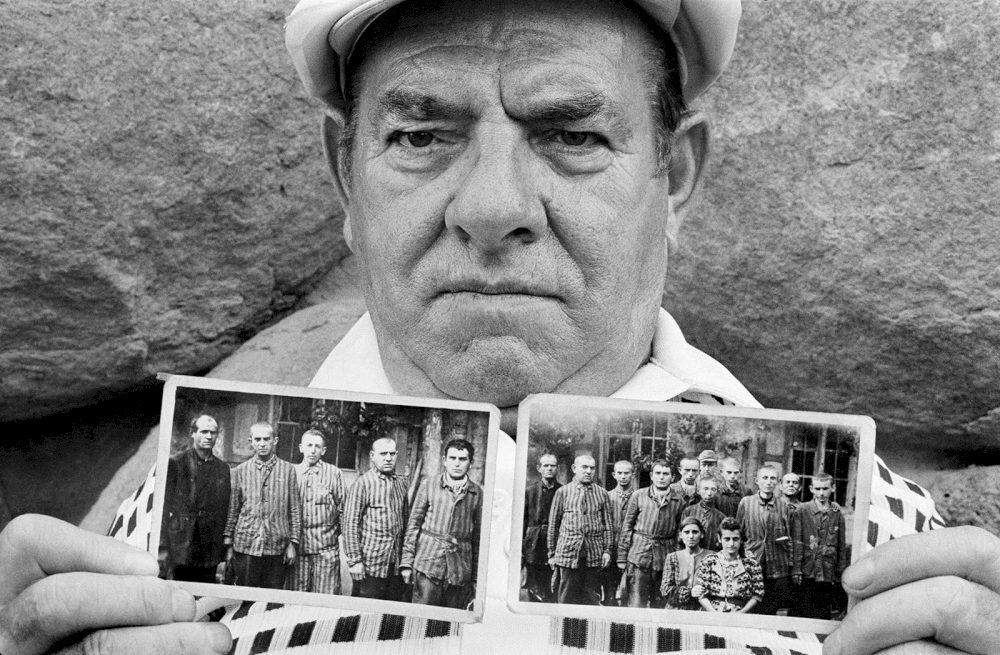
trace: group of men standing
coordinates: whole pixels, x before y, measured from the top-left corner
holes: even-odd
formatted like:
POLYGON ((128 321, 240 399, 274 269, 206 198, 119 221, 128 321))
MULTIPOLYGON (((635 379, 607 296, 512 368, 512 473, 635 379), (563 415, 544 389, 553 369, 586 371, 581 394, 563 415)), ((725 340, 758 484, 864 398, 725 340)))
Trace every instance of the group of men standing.
POLYGON ((707 449, 697 457, 684 457, 676 464, 677 480, 669 463, 661 459, 650 463, 650 486, 635 489, 633 463, 627 459, 615 462, 612 475, 617 485, 610 492, 595 482, 596 460, 586 453, 576 457, 571 467, 573 479, 563 486, 557 480, 558 458, 550 452, 539 456, 537 468, 540 478, 526 488, 522 556, 522 599, 539 602, 639 607, 665 607, 660 591, 666 555, 678 548, 678 528, 684 519, 695 516, 704 528, 704 548, 719 550, 720 523, 729 516, 741 522, 747 554, 761 564, 765 578, 765 595, 756 612, 774 614, 786 609, 789 615, 829 619, 839 607, 840 575, 848 563, 844 514, 839 504, 831 500, 834 479, 823 471, 811 477, 811 501, 798 501, 802 478, 795 474, 786 475, 778 495, 778 469, 767 464, 757 471, 755 491, 742 484, 742 463, 730 457, 719 462, 715 452, 707 449))
POLYGON ((394 439, 376 438, 369 454, 371 468, 347 488, 341 469, 321 459, 327 450, 324 434, 313 429, 302 433, 299 448, 304 460, 294 466, 276 455, 277 438, 270 423, 258 422, 250 428, 249 440, 254 456, 233 468, 212 453, 220 430, 216 418, 203 414, 190 423, 191 446, 169 458, 160 551, 164 575, 169 579, 216 583, 218 564, 225 562, 225 582, 237 585, 341 595, 341 533, 353 596, 465 609, 474 598, 483 500, 482 488, 467 475, 476 453, 472 443, 456 438, 445 444, 444 473, 424 480, 411 500, 408 478, 396 473, 397 449, 394 439))

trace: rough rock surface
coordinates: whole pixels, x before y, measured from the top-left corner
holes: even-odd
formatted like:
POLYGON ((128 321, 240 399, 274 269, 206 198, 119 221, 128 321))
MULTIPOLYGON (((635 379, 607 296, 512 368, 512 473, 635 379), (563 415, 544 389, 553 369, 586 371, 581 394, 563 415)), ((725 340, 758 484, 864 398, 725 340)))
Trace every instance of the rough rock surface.
POLYGON ((697 105, 714 117, 715 155, 699 202, 688 212, 665 300, 692 342, 724 361, 766 405, 873 415, 883 437, 944 451, 978 451, 997 462, 1000 427, 1000 228, 996 212, 1000 191, 1000 3, 760 0, 745 3, 741 33, 731 68, 697 105))
POLYGON ((921 476, 917 481, 928 489, 935 500, 938 510, 948 525, 973 525, 985 528, 994 534, 1000 535, 1000 466, 979 467, 974 465, 960 471, 938 471, 921 476))
POLYGON ((305 98, 283 47, 282 24, 292 3, 278 0, 138 3, 131 1, 0 0, 0 233, 0 420, 23 418, 89 402, 151 378, 157 371, 192 372, 208 369, 298 299, 318 277, 345 255, 338 212, 317 143, 319 107, 305 98))

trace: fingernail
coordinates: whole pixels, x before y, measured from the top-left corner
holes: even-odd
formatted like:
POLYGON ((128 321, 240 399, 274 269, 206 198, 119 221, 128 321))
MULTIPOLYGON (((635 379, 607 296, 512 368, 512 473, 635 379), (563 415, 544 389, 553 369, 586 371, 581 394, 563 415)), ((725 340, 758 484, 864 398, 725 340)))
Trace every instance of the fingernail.
POLYGON ((826 638, 823 642, 823 655, 841 655, 842 649, 841 639, 839 631, 835 631, 826 637, 826 638))
POLYGON ((846 569, 843 574, 842 579, 843 585, 853 591, 862 592, 873 583, 875 574, 875 568, 871 558, 863 558, 846 569))
POLYGON ((227 627, 221 624, 204 624, 209 631, 208 638, 208 645, 217 653, 221 655, 225 655, 229 653, 232 647, 232 640, 231 635, 227 627))
POLYGON ((179 588, 175 588, 172 593, 173 620, 176 622, 185 622, 193 620, 195 613, 195 602, 193 596, 185 590, 179 588))

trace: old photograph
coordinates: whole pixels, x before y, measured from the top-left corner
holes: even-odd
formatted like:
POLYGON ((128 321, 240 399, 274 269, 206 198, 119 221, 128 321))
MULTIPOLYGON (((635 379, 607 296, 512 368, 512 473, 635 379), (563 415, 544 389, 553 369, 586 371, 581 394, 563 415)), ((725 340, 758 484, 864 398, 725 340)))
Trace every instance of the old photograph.
POLYGON ((508 601, 515 611, 566 616, 663 620, 669 611, 671 622, 748 625, 830 632, 847 611, 849 602, 840 585, 841 575, 864 540, 874 448, 874 425, 869 418, 858 416, 540 395, 522 403, 520 430, 529 437, 519 445, 515 505, 519 558, 512 556, 508 601))
POLYGON ((157 554, 162 578, 190 584, 193 594, 373 610, 468 622, 481 617, 487 546, 493 481, 491 464, 497 433, 497 410, 488 406, 278 387, 174 376, 168 379, 165 392, 158 464, 164 472, 159 527, 150 548, 157 554))

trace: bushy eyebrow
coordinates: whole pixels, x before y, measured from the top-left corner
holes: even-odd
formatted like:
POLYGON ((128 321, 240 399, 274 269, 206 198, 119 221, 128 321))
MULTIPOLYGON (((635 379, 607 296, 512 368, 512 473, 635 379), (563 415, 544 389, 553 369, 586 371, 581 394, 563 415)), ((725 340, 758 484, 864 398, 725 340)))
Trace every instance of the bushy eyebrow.
POLYGON ((406 120, 431 120, 471 115, 471 108, 465 103, 451 101, 413 90, 396 88, 386 91, 379 99, 377 105, 377 118, 381 120, 387 117, 406 120))
POLYGON ((518 118, 526 122, 563 124, 595 119, 605 120, 613 134, 623 139, 631 139, 632 131, 625 121, 619 108, 601 92, 585 92, 560 97, 541 103, 522 112, 518 118))
MULTIPOLYGON (((633 132, 625 120, 619 107, 601 92, 583 92, 535 102, 512 117, 519 121, 530 124, 564 124, 596 119, 605 121, 613 135, 624 140, 631 139, 633 132)), ((376 108, 376 118, 381 121, 388 117, 398 120, 440 120, 472 117, 474 110, 467 103, 453 101, 411 89, 397 88, 388 90, 379 98, 376 108)))

